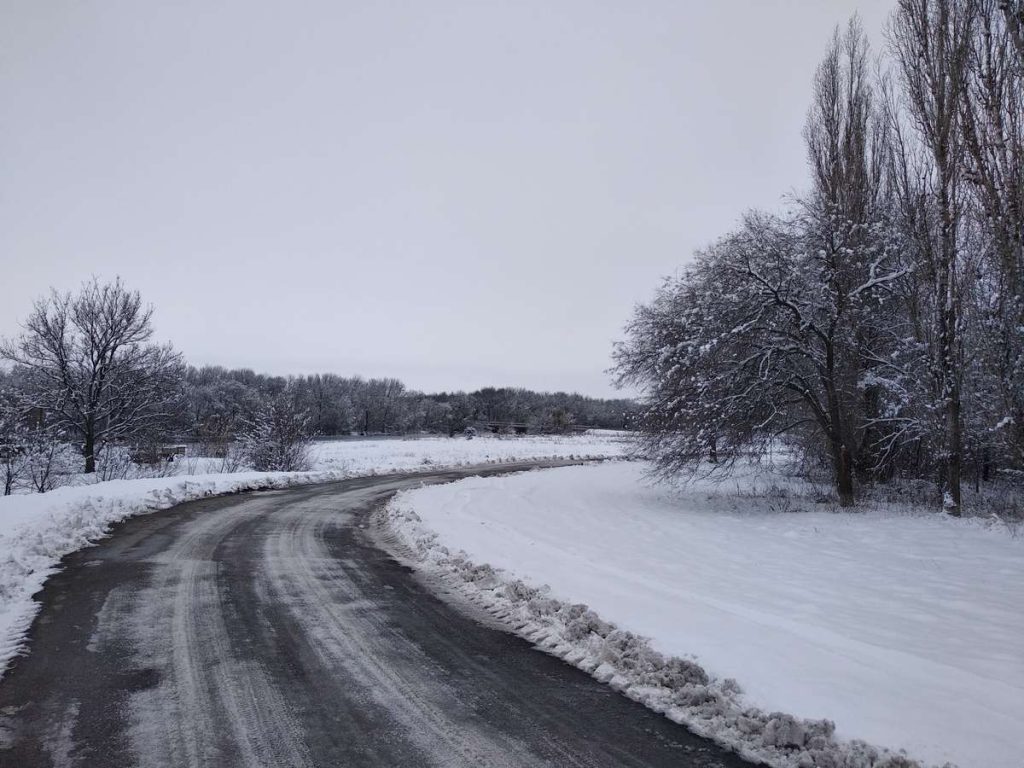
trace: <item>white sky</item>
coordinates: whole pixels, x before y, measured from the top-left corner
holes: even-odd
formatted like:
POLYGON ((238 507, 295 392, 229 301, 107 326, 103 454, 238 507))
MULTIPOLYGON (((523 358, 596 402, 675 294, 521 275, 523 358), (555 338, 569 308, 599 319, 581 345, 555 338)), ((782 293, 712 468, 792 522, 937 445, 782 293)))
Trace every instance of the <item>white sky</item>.
POLYGON ((434 2, 39 0, 0 0, 0 335, 15 334, 32 301, 52 286, 72 290, 90 275, 121 276, 155 306, 157 330, 196 364, 216 363, 273 372, 393 375, 424 391, 506 384, 609 395, 609 351, 633 308, 697 249, 726 231, 749 207, 773 207, 807 179, 801 133, 813 74, 833 27, 858 10, 877 50, 892 0, 596 1, 541 0, 434 2))

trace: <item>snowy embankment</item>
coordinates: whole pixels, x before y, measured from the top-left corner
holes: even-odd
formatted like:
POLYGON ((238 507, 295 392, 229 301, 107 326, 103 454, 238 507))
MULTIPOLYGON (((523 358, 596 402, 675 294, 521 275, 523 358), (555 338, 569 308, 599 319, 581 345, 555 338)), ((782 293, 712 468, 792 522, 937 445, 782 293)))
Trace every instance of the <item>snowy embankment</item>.
MULTIPOLYGON (((218 474, 181 474, 175 476, 114 481, 62 487, 44 494, 28 494, 0 497, 0 676, 23 643, 24 636, 39 606, 32 598, 58 566, 61 558, 102 538, 113 524, 136 515, 145 514, 207 496, 265 488, 277 488, 360 476, 533 459, 615 457, 626 450, 621 434, 596 432, 574 437, 536 437, 460 439, 430 438, 414 440, 366 440, 317 443, 313 450, 313 471, 284 473, 241 472, 218 474)), ((181 472, 194 472, 195 468, 215 465, 217 460, 180 461, 181 472)))
POLYGON ((402 493, 389 505, 384 518, 426 570, 434 572, 529 639, 668 716, 747 755, 780 766, 905 766, 951 762, 966 768, 1021 768, 1024 713, 1024 541, 1002 526, 923 513, 874 510, 842 512, 788 495, 757 496, 747 478, 721 487, 704 482, 676 494, 645 484, 640 463, 615 463, 465 481, 402 493))

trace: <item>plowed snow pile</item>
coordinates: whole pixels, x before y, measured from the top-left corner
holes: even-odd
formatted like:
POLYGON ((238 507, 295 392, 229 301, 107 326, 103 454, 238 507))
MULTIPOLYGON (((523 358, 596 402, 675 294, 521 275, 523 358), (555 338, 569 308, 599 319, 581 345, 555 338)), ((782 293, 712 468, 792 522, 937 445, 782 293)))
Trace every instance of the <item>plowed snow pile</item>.
POLYGON ((803 507, 738 493, 737 486, 699 484, 676 494, 645 484, 640 463, 615 463, 466 481, 407 492, 396 498, 386 515, 424 565, 459 581, 462 589, 534 641, 697 730, 779 765, 901 765, 897 757, 853 740, 904 752, 924 764, 956 763, 964 768, 1021 768, 1024 713, 1024 540, 1001 524, 952 519, 932 513, 873 510, 848 513, 810 502, 803 507))

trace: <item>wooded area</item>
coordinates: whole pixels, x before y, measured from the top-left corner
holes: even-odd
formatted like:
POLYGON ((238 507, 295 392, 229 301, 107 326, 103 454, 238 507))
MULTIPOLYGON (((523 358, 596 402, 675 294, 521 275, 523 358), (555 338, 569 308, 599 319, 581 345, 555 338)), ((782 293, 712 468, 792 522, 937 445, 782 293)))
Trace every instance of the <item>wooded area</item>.
POLYGON ((1004 0, 900 0, 888 28, 886 54, 874 68, 866 37, 856 19, 834 37, 816 75, 804 134, 812 187, 779 213, 751 212, 736 230, 702 251, 683 275, 664 284, 650 303, 638 309, 616 354, 619 381, 643 386, 648 397, 641 421, 647 448, 665 475, 693 469, 708 460, 725 464, 741 454, 762 454, 781 440, 810 462, 828 460, 840 504, 853 504, 857 485, 904 477, 934 479, 945 510, 960 514, 964 476, 980 481, 1024 469, 1024 49, 1024 5, 1004 0))

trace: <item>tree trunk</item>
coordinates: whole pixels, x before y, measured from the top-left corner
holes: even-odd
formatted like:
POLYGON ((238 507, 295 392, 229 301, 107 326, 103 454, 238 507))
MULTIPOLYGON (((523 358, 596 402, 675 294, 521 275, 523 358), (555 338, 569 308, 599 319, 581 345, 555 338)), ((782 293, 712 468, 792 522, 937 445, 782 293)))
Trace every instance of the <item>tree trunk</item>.
POLYGON ((946 467, 947 471, 946 483, 947 487, 944 502, 944 507, 949 514, 957 517, 961 516, 962 431, 961 408, 959 385, 954 384, 950 392, 947 405, 948 458, 946 467))
POLYGON ((960 313, 955 288, 956 240, 951 196, 947 193, 951 185, 947 182, 943 184, 939 200, 942 219, 941 228, 941 250, 943 262, 940 268, 937 300, 941 302, 939 309, 940 372, 945 403, 946 431, 946 487, 942 505, 948 513, 960 517, 961 497, 962 444, 961 400, 957 354, 957 326, 960 313))
POLYGON ((85 460, 85 474, 95 473, 96 469, 95 456, 95 435, 90 431, 86 433, 84 442, 83 453, 85 460))
POLYGON ((841 440, 832 440, 832 450, 835 484, 840 506, 849 507, 854 505, 853 467, 849 451, 841 440))
POLYGON ((844 438, 843 422, 843 413, 841 408, 839 391, 836 385, 835 362, 835 349, 830 339, 826 351, 826 360, 823 381, 827 398, 828 419, 826 429, 831 449, 836 488, 841 506, 847 507, 854 505, 853 476, 853 461, 844 438))

